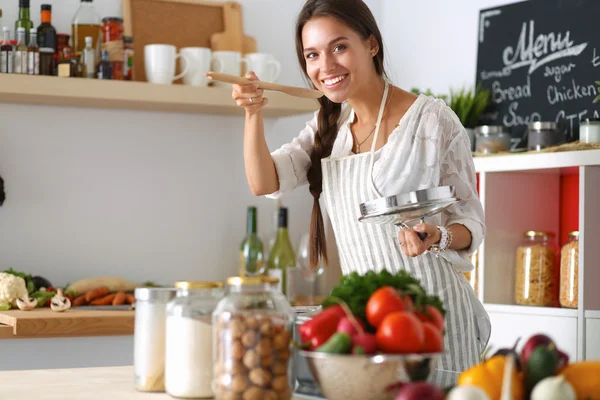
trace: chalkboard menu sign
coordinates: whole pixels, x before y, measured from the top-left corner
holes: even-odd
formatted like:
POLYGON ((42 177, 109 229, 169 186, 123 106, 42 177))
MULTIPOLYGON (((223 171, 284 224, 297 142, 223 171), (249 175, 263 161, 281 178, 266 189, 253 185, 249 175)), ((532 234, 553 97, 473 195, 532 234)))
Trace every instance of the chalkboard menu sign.
POLYGON ((476 82, 491 92, 492 104, 480 119, 482 124, 502 125, 513 135, 513 147, 526 147, 526 137, 527 123, 535 121, 558 122, 566 130, 567 140, 578 140, 579 120, 598 119, 600 115, 600 0, 529 0, 480 11, 479 18, 477 66, 476 82))

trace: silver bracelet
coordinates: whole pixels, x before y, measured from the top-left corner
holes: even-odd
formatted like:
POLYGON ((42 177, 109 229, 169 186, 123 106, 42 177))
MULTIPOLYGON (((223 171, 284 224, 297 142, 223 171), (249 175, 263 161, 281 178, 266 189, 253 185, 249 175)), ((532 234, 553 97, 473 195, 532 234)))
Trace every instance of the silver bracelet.
POLYGON ((452 232, 446 228, 442 226, 437 226, 438 230, 440 230, 441 234, 441 238, 439 244, 440 245, 433 244, 429 249, 430 252, 440 253, 448 249, 451 243, 453 238, 452 236, 452 232))

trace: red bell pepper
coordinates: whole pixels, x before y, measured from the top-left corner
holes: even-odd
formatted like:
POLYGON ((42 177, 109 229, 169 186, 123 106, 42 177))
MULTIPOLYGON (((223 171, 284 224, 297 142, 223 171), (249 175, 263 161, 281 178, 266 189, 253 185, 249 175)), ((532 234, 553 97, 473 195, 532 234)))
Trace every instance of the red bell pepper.
POLYGON ((323 344, 336 332, 339 321, 346 316, 344 309, 339 305, 335 305, 329 307, 322 311, 310 320, 305 322, 298 328, 300 335, 303 344, 310 344, 310 350, 314 350, 323 344))

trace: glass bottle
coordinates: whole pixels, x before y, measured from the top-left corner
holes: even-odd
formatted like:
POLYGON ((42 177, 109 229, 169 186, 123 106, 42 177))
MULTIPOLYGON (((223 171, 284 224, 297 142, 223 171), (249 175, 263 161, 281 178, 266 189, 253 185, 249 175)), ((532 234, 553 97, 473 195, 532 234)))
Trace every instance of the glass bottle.
POLYGON ((213 398, 214 394, 212 389, 213 371, 213 359, 212 314, 224 294, 223 282, 207 282, 182 281, 175 282, 176 296, 166 305, 165 389, 167 393, 173 397, 182 398, 213 398))
POLYGON ((268 275, 279 279, 279 288, 285 295, 287 290, 287 268, 292 268, 296 266, 296 259, 295 252, 290 240, 288 230, 288 209, 283 207, 278 210, 278 229, 275 243, 270 253, 269 258, 268 275))
POLYGON ((124 62, 123 71, 124 79, 129 81, 133 81, 133 69, 134 57, 133 38, 129 36, 124 36, 123 40, 124 42, 124 62))
POLYGON ((60 77, 75 77, 75 70, 72 63, 71 58, 72 53, 70 47, 65 47, 63 50, 63 58, 59 63, 57 67, 57 75, 60 77))
POLYGON ((247 233, 240 247, 240 276, 253 276, 263 274, 265 267, 263 248, 263 244, 257 233, 257 211, 256 207, 248 207, 247 212, 247 233))
POLYGON ((578 308, 579 261, 579 231, 573 231, 568 234, 569 238, 568 242, 563 247, 561 250, 560 273, 560 303, 562 307, 569 308, 578 308))
POLYGON ((0 47, 0 73, 12 73, 14 72, 13 68, 14 64, 13 55, 13 47, 11 43, 11 33, 9 27, 5 26, 3 29, 3 41, 0 47))
POLYGON ((72 22, 72 48, 74 53, 81 53, 85 47, 85 37, 91 36, 93 41, 92 46, 97 52, 99 48, 99 42, 101 31, 101 19, 96 11, 92 0, 82 0, 72 22))
POLYGON ((292 396, 294 370, 291 361, 291 343, 293 328, 294 311, 283 294, 271 285, 263 275, 259 277, 232 277, 227 280, 228 287, 226 295, 221 299, 212 315, 214 346, 213 346, 215 400, 236 399, 272 399, 289 400, 292 396))
POLYGON ((119 17, 107 17, 102 19, 102 27, 101 50, 108 50, 110 60, 112 65, 112 80, 124 80, 124 45, 123 34, 124 30, 123 23, 123 19, 119 17))
POLYGON ((547 232, 528 231, 524 233, 524 238, 522 244, 517 248, 516 267, 516 284, 515 291, 517 304, 524 305, 550 307, 558 306, 558 301, 559 269, 556 264, 556 257, 558 250, 554 241, 555 233, 547 232))
POLYGON ((55 54, 57 51, 57 35, 56 30, 51 23, 52 17, 52 6, 48 4, 41 4, 41 23, 37 29, 37 37, 39 48, 39 65, 40 75, 52 76, 56 75, 56 59, 55 54))
POLYGON ((83 51, 84 77, 89 78, 95 78, 96 74, 96 70, 95 53, 93 46, 93 37, 89 36, 85 38, 86 46, 83 51))
POLYGON ((2 26, 2 10, 0 7, 0 26, 2 26))
POLYGON ((17 43, 14 50, 14 73, 19 74, 28 74, 28 48, 26 44, 26 31, 24 27, 19 27, 17 30, 17 43))
POLYGON ((39 75, 39 48, 37 42, 37 32, 34 30, 30 30, 30 38, 29 45, 27 50, 28 52, 28 74, 33 75, 39 75))
POLYGON ((29 34, 30 30, 34 28, 33 23, 30 18, 30 0, 19 0, 19 8, 18 19, 15 23, 15 32, 21 27, 25 29, 25 45, 28 46, 29 34))
POLYGON ((72 54, 71 59, 71 63, 74 73, 73 71, 73 76, 79 78, 83 78, 84 76, 84 67, 83 63, 79 54, 72 54))
POLYGON ((109 56, 108 51, 104 50, 102 52, 102 57, 100 62, 97 68, 97 79, 112 80, 112 65, 109 60, 109 56))

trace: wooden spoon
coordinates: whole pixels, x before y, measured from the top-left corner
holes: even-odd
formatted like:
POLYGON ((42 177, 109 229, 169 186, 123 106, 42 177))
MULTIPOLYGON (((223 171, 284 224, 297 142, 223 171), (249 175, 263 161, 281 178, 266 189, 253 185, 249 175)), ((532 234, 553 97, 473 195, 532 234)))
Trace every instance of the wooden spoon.
POLYGON ((234 84, 257 84, 259 88, 266 90, 279 91, 295 97, 309 98, 316 99, 322 97, 323 93, 317 90, 306 88, 288 86, 272 83, 265 82, 258 80, 251 80, 233 75, 226 74, 209 71, 204 74, 208 79, 223 82, 234 84))

